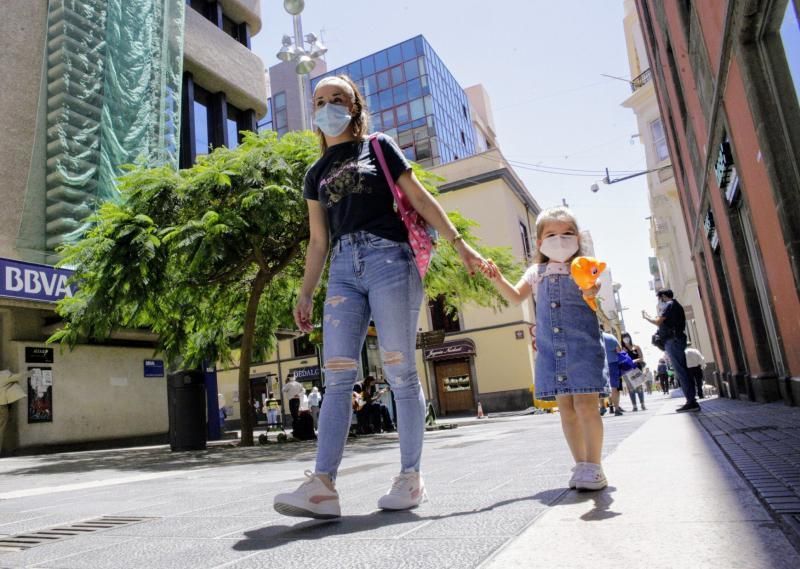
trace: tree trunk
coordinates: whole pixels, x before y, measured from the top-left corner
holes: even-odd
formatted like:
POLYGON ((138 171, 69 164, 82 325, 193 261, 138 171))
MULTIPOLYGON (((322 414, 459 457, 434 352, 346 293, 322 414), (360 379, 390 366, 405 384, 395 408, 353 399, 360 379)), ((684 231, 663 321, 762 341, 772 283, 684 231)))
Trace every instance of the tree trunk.
POLYGON ((269 273, 262 268, 257 274, 251 286, 251 291, 246 311, 241 346, 238 383, 239 387, 239 401, 241 421, 241 446, 254 446, 253 433, 255 421, 255 414, 253 404, 251 400, 250 371, 257 313, 260 300, 266 285, 269 280, 269 273))

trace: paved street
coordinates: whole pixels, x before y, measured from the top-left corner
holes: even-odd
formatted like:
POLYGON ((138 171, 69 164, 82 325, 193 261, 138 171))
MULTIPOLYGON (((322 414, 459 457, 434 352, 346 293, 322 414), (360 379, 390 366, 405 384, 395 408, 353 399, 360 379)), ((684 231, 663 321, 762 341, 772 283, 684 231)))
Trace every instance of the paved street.
POLYGON ((615 554, 630 562, 618 566, 683 567, 673 555, 682 549, 680 538, 691 534, 739 556, 741 563, 733 565, 714 554, 695 556, 695 567, 796 567, 800 557, 694 417, 672 413, 676 402, 653 395, 648 411, 605 419, 610 489, 600 494, 577 494, 565 490, 570 461, 556 415, 509 417, 427 434, 424 469, 431 501, 411 513, 379 513, 374 504, 395 475, 398 450, 394 434, 363 438, 349 445, 339 480, 344 518, 333 523, 282 518, 271 510, 271 497, 278 491, 297 486, 315 451, 312 443, 239 449, 218 446, 206 452, 173 454, 160 447, 156 448, 12 458, 0 460, 0 533, 9 537, 115 515, 122 526, 94 531, 89 523, 79 535, 23 550, 0 553, 0 567, 76 568, 293 567, 313 568, 526 567, 546 561, 546 567, 614 567, 615 554), (712 514, 698 517, 680 503, 682 493, 712 514), (680 476, 698 476, 696 488, 685 493, 680 476), (733 519, 726 503, 745 512, 733 519), (747 547, 747 560, 735 546, 736 541, 747 547), (647 558, 654 550, 663 562, 647 558), (131 517, 147 518, 137 523, 127 523, 131 517))

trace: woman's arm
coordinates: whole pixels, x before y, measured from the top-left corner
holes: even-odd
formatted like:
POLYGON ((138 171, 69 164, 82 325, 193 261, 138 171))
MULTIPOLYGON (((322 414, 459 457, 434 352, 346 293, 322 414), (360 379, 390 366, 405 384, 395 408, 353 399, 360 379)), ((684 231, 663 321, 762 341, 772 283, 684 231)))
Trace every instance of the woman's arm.
POLYGON ((329 244, 329 234, 326 214, 320 202, 315 200, 307 200, 309 214, 310 238, 307 251, 304 276, 297 304, 294 311, 295 322, 300 330, 304 332, 309 332, 313 330, 313 324, 311 318, 313 296, 320 279, 328 252, 329 244))
POLYGON ((397 180, 397 184, 409 200, 414 208, 443 238, 452 243, 470 274, 474 274, 475 270, 479 270, 490 277, 494 274, 493 270, 477 252, 463 240, 458 232, 439 203, 433 197, 418 181, 412 170, 406 170, 397 180))

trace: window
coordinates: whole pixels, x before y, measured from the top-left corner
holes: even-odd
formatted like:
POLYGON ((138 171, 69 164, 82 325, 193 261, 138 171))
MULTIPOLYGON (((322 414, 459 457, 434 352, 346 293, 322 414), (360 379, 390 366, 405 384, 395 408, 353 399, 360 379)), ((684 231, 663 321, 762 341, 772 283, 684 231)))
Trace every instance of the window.
POLYGON ((309 339, 309 335, 305 335, 293 340, 293 349, 294 357, 312 356, 316 355, 316 347, 309 339))
POLYGON ((241 128, 240 123, 242 113, 235 107, 229 104, 228 103, 227 108, 226 128, 227 134, 227 146, 231 149, 236 148, 239 144, 241 139, 240 132, 241 128))
POLYGON ((238 23, 233 20, 224 13, 222 3, 218 0, 186 0, 186 4, 200 14, 225 33, 249 49, 251 48, 249 27, 246 22, 238 23))
POLYGON ((383 71, 377 74, 377 86, 378 90, 384 90, 390 88, 389 71, 383 71))
POLYGON ((403 64, 403 69, 407 80, 413 79, 419 76, 419 69, 416 60, 408 61, 403 64))
POLYGON ((395 45, 388 49, 388 58, 389 64, 393 66, 401 64, 403 62, 403 58, 402 49, 400 45, 395 45))
POLYGON ((530 240, 527 226, 524 222, 520 220, 519 222, 520 234, 522 242, 523 248, 523 252, 526 259, 528 259, 532 256, 530 240))
POLYGON ((402 55, 404 60, 406 61, 414 59, 417 55, 413 38, 412 40, 408 40, 401 45, 402 55))
POLYGON ((374 55, 375 65, 375 70, 378 71, 386 69, 389 65, 387 54, 385 50, 374 55))
POLYGON ((391 75, 392 85, 396 86, 404 82, 403 69, 403 65, 399 65, 390 69, 391 75))
POLYGON ((205 155, 209 153, 209 148, 212 143, 211 104, 211 98, 209 92, 195 85, 193 107, 194 119, 192 127, 195 144, 195 152, 197 156, 201 155, 205 155))
POLYGON ((665 132, 662 121, 658 118, 650 123, 650 128, 655 150, 656 156, 659 162, 669 159, 669 152, 665 132))
POLYGON ((286 104, 286 93, 282 91, 274 95, 273 100, 274 110, 273 108, 274 118, 274 124, 276 132, 280 135, 285 134, 288 130, 288 114, 286 104))
POLYGON ((361 59, 361 64, 364 75, 369 75, 375 73, 375 64, 373 56, 369 56, 361 59))
POLYGON ((796 100, 800 103, 800 26, 798 21, 800 18, 797 13, 795 7, 796 3, 790 0, 787 4, 781 23, 780 30, 780 36, 788 70, 794 88, 796 100))
POLYGON ((456 313, 447 311, 445 297, 441 295, 438 298, 429 300, 429 309, 431 317, 432 330, 442 330, 446 332, 457 332, 461 330, 460 322, 456 313))

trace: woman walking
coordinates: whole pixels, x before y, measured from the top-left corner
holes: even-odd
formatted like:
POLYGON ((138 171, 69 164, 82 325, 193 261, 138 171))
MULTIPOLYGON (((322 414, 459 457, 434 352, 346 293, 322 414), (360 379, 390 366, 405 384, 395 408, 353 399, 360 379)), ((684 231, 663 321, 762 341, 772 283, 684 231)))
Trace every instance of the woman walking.
MULTIPOLYGON (((357 377, 360 352, 371 319, 377 327, 384 369, 396 401, 401 460, 401 469, 388 492, 378 500, 379 509, 404 510, 418 506, 426 496, 420 469, 426 407, 415 364, 415 344, 418 316, 423 297, 422 283, 408 241, 408 231, 394 209, 394 199, 375 152, 367 138, 369 114, 357 86, 345 75, 321 80, 313 95, 314 119, 323 154, 306 175, 304 193, 309 209, 310 235, 303 282, 294 315, 297 326, 304 332, 312 331, 312 299, 330 250, 330 266, 323 327, 324 365, 326 381, 325 402, 320 411, 316 465, 313 472, 306 471, 307 480, 295 491, 275 496, 274 508, 283 515, 327 519, 341 516, 339 497, 335 484, 351 420, 351 393, 357 377)), ((467 271, 493 274, 487 262, 463 240, 440 206, 417 180, 403 154, 391 138, 381 134, 376 136, 392 177, 420 215, 447 240, 454 244, 467 271)))
MULTIPOLYGON (((627 332, 623 332, 621 336, 622 343, 622 347, 628 354, 639 369, 643 371, 646 366, 643 357, 643 352, 641 348, 633 343, 631 335, 627 332)), ((628 384, 628 391, 634 412, 638 411, 637 403, 636 399, 638 395, 642 410, 646 410, 644 394, 644 389, 642 385, 635 387, 628 384)))

